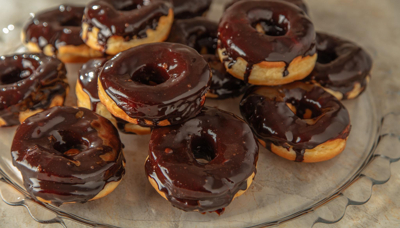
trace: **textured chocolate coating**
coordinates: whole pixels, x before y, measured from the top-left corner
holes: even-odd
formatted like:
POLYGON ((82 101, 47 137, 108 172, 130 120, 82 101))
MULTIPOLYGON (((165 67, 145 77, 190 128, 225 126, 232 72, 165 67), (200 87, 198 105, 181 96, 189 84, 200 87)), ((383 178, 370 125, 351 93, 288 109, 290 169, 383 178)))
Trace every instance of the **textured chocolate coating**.
POLYGON ((211 94, 216 95, 218 99, 223 99, 235 97, 239 96, 245 92, 248 87, 248 84, 241 80, 234 77, 227 72, 226 73, 226 69, 217 56, 213 55, 203 55, 204 58, 208 63, 211 68, 212 74, 212 79, 209 92, 207 92, 211 94))
POLYGON ((178 124, 197 115, 200 111, 204 102, 204 96, 209 88, 209 84, 211 80, 211 72, 206 60, 193 49, 181 44, 165 43, 155 43, 138 46, 120 53, 105 64, 104 68, 100 74, 99 79, 108 96, 130 117, 140 120, 138 124, 146 127, 157 126, 160 121, 167 120, 172 124, 178 124), (153 121, 152 125, 147 124, 144 120, 153 121))
MULTIPOLYGON (((283 1, 294 4, 300 8, 306 13, 308 13, 308 9, 306 4, 305 4, 303 0, 280 0, 283 1)), ((225 5, 225 10, 227 9, 235 3, 241 1, 246 1, 244 0, 232 0, 231 2, 225 5)))
POLYGON ((177 19, 187 19, 199 16, 203 16, 209 9, 212 2, 212 0, 172 0, 174 7, 174 17, 177 19))
POLYGON ((102 190, 107 183, 121 180, 124 173, 124 157, 122 151, 122 144, 119 138, 118 132, 112 124, 106 119, 85 108, 55 107, 30 117, 18 128, 12 144, 11 152, 13 163, 22 173, 25 188, 34 199, 40 198, 51 202, 57 206, 67 202, 78 202, 83 203, 93 198, 102 190))
POLYGON ((52 9, 37 13, 27 24, 24 29, 25 37, 24 43, 31 42, 37 44, 42 51, 47 45, 52 45, 53 51, 57 50, 61 46, 71 45, 78 46, 84 44, 84 43, 80 37, 81 25, 82 16, 83 16, 84 7, 69 5, 64 4, 52 9))
POLYGON ((285 148, 292 146, 297 155, 296 161, 301 162, 306 149, 312 149, 321 144, 333 139, 346 139, 349 134, 350 117, 346 108, 333 96, 318 86, 310 85, 300 82, 296 82, 288 85, 272 87, 253 87, 247 91, 242 100, 240 106, 241 113, 244 118, 258 138, 268 143, 272 143, 285 148), (316 122, 313 124, 308 124, 304 118, 307 108, 313 112, 311 118, 316 122), (297 109, 296 114, 288 107, 287 103, 291 104, 297 109))
POLYGON ((248 63, 244 78, 246 83, 254 65, 265 61, 270 62, 285 62, 286 68, 282 75, 287 77, 289 64, 298 56, 313 56, 316 52, 316 37, 313 24, 304 12, 300 9, 287 2, 275 0, 267 1, 259 1, 251 0, 236 3, 226 10, 220 21, 219 28, 219 48, 226 49, 225 53, 230 57, 223 60, 229 62, 229 65, 233 65, 239 57, 243 58, 248 63), (265 32, 265 34, 260 33, 254 27, 259 23, 265 32))
MULTIPOLYGON (((98 93, 98 76, 104 65, 107 61, 106 57, 99 59, 94 59, 89 61, 82 66, 79 73, 80 73, 78 82, 82 87, 83 91, 89 96, 91 105, 91 110, 96 113, 97 105, 100 101, 98 93)), ((126 124, 130 123, 117 117, 113 116, 117 122, 117 126, 120 131, 127 134, 135 134, 131 132, 126 132, 125 127, 126 124)))
POLYGON ((83 23, 87 23, 90 31, 95 27, 100 29, 97 39, 99 44, 105 47, 109 38, 113 36, 121 36, 128 41, 135 37, 139 38, 143 38, 147 37, 146 33, 147 29, 155 29, 158 25, 158 21, 160 17, 168 15, 169 11, 172 7, 170 0, 150 0, 146 1, 140 0, 97 0, 90 3, 86 6, 83 21, 83 23))
POLYGON ((186 211, 212 212, 227 207, 238 191, 247 189, 247 179, 256 173, 256 165, 258 158, 258 146, 250 127, 242 120, 230 113, 212 107, 204 107, 198 116, 180 125, 153 129, 149 147, 149 156, 145 164, 145 170, 148 177, 153 179, 158 184, 158 190, 164 193, 173 206, 186 211))
POLYGON ((43 54, 20 54, 9 56, 0 56, 0 116, 6 123, 6 127, 20 124, 19 117, 20 112, 31 110, 32 111, 39 109, 47 109, 50 105, 53 98, 58 95, 65 99, 69 86, 66 80, 66 70, 64 64, 56 58, 46 56, 43 54))
POLYGON ((167 42, 178 43, 184 44, 195 49, 202 54, 215 54, 217 49, 218 33, 218 24, 207 19, 200 17, 190 19, 182 20, 175 20, 173 25, 167 42))
POLYGON ((313 71, 304 81, 316 82, 323 87, 335 91, 340 92, 343 96, 344 100, 348 98, 348 93, 352 91, 356 83, 359 83, 363 92, 367 85, 367 77, 370 76, 370 72, 372 67, 372 60, 368 53, 367 53, 358 45, 352 42, 329 34, 321 33, 317 33, 317 47, 318 57, 316 65, 313 71))

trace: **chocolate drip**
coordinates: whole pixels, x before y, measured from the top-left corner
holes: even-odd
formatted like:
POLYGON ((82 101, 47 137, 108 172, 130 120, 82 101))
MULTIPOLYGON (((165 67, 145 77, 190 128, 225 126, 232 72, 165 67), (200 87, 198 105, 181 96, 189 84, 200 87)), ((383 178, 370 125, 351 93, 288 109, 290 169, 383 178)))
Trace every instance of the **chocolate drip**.
POLYGON ((193 18, 199 16, 203 16, 209 9, 212 2, 212 0, 172 0, 174 7, 174 17, 177 19, 188 19, 193 18))
POLYGON ((157 28, 160 17, 169 15, 169 11, 172 7, 170 0, 151 0, 147 1, 139 0, 98 0, 90 3, 86 6, 83 20, 88 26, 88 30, 92 31, 94 27, 100 30, 97 38, 99 44, 105 48, 107 44, 108 39, 113 36, 122 36, 127 41, 136 38, 147 38, 146 32, 149 28, 154 30, 157 28))
MULTIPOLYGON (((306 14, 308 13, 308 9, 306 4, 305 4, 303 0, 282 0, 280 1, 284 1, 290 3, 291 3, 301 8, 306 14)), ((225 10, 229 8, 231 6, 237 2, 242 1, 246 1, 244 0, 232 0, 231 2, 225 5, 225 10)))
POLYGON ((82 16, 83 16, 84 7, 69 5, 64 4, 52 9, 37 13, 27 24, 24 29, 26 43, 31 42, 38 45, 42 51, 47 45, 52 45, 53 51, 57 51, 60 46, 72 45, 77 46, 85 44, 80 37, 81 25, 82 16))
POLYGON ((108 183, 120 180, 125 172, 124 165, 124 157, 122 151, 122 144, 119 138, 118 132, 108 120, 84 108, 60 107, 55 107, 30 117, 18 128, 12 144, 11 152, 13 163, 22 173, 25 189, 36 199, 40 198, 51 202, 56 205, 60 205, 66 202, 79 202, 83 203, 95 197, 104 187, 108 183))
POLYGON ((160 121, 167 120, 172 124, 177 124, 195 116, 199 113, 203 105, 203 99, 208 89, 211 78, 211 74, 210 69, 206 61, 193 49, 181 44, 163 43, 141 45, 122 52, 105 64, 104 68, 99 77, 103 87, 108 96, 131 118, 140 119, 139 124, 146 127, 151 125, 147 124, 145 120, 151 121, 156 126, 160 121))
POLYGON ((215 55, 203 55, 204 58, 208 63, 211 68, 212 74, 212 78, 209 93, 216 95, 218 99, 223 99, 240 96, 242 94, 243 94, 248 87, 248 84, 234 77, 228 73, 223 65, 215 55))
POLYGON ((29 111, 34 111, 40 109, 48 109, 52 100, 55 96, 61 96, 65 99, 67 90, 69 86, 66 80, 66 70, 64 64, 56 58, 46 56, 42 54, 20 54, 11 56, 2 56, 0 63, 0 118, 6 122, 6 127, 20 124, 19 117, 20 112, 29 111))
POLYGON ((282 75, 286 76, 290 73, 287 70, 289 65, 297 56, 311 56, 316 54, 314 25, 301 9, 283 1, 276 1, 245 1, 236 3, 226 11, 221 20, 219 26, 219 37, 220 41, 219 48, 225 49, 231 61, 242 58, 248 63, 245 74, 246 81, 254 65, 265 61, 270 62, 285 62, 286 68, 282 75), (261 24, 265 34, 260 33, 254 27, 261 24))
POLYGON ((323 33, 317 33, 317 45, 318 59, 314 70, 304 81, 316 82, 323 87, 343 94, 343 99, 347 99, 348 93, 352 91, 356 83, 359 83, 363 92, 367 85, 367 77, 370 76, 370 72, 372 67, 372 58, 363 49, 354 43, 335 36, 323 33))
POLYGON ((271 143, 288 149, 292 146, 297 155, 296 161, 302 161, 305 149, 312 149, 321 144, 333 139, 346 139, 349 134, 350 128, 350 120, 348 112, 344 106, 333 96, 317 86, 297 82, 285 86, 267 87, 253 87, 247 91, 241 102, 240 107, 242 115, 257 136, 259 138, 267 143, 271 143), (296 110, 296 114, 290 109, 287 103, 291 104, 296 110), (311 111, 311 116, 305 117, 307 110, 311 111), (314 124, 308 123, 305 119, 314 121, 314 124))
POLYGON ((205 18, 197 17, 197 18, 182 20, 175 20, 173 25, 167 42, 178 43, 184 44, 195 49, 202 54, 215 54, 217 49, 218 33, 218 24, 214 22, 210 21, 205 18))
POLYGON ((149 156, 145 164, 145 173, 157 183, 158 190, 164 193, 173 206, 186 211, 208 212, 213 211, 222 212, 222 208, 227 207, 238 191, 247 189, 247 180, 256 170, 256 165, 258 158, 258 146, 250 127, 233 114, 214 108, 204 107, 198 116, 182 124, 160 128, 155 128, 152 132, 149 149, 149 156))
MULTIPOLYGON (((81 69, 79 78, 78 83, 80 83, 84 92, 89 96, 91 105, 91 110, 96 112, 97 108, 97 104, 100 103, 98 92, 98 76, 104 65, 107 61, 106 57, 99 59, 94 59, 89 61, 83 65, 81 69)), ((117 126, 120 131, 127 134, 136 134, 132 132, 125 132, 125 125, 130 123, 126 121, 112 115, 117 122, 117 126)))

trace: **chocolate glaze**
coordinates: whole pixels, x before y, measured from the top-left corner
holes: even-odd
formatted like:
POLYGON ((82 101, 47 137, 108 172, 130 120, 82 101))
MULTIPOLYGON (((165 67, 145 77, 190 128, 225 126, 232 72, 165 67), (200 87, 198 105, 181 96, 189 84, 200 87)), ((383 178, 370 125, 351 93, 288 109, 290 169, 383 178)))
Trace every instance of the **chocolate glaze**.
POLYGON ((363 92, 367 85, 367 76, 370 76, 370 72, 372 67, 372 59, 361 47, 352 42, 329 34, 321 33, 317 33, 317 45, 318 59, 314 70, 304 81, 316 82, 325 88, 342 93, 344 99, 348 99, 348 93, 352 91, 356 83, 360 83, 363 92))
POLYGON ((25 35, 25 43, 31 42, 37 44, 42 51, 47 45, 53 45, 53 51, 57 50, 61 46, 71 45, 78 46, 84 44, 84 43, 80 37, 81 25, 82 16, 83 16, 84 7, 63 4, 57 7, 36 14, 27 24, 24 29, 25 35))
POLYGON ((242 100, 240 105, 240 109, 243 117, 251 127, 256 136, 267 143, 271 143, 286 148, 292 146, 297 155, 296 161, 303 161, 303 156, 306 149, 312 149, 321 144, 333 139, 346 139, 349 134, 350 128, 350 118, 347 109, 333 96, 317 86, 305 84, 301 82, 296 82, 288 85, 272 87, 253 87, 247 91, 242 100), (306 122, 303 117, 307 108, 314 114, 310 117, 317 122, 311 125, 306 122), (296 114, 292 112, 286 103, 292 104, 297 110, 296 114))
POLYGON ((218 33, 218 24, 207 19, 200 17, 190 19, 182 20, 175 20, 173 25, 167 42, 178 43, 184 44, 192 48, 196 49, 199 53, 204 54, 215 54, 217 49, 218 33))
POLYGON ((165 43, 155 43, 138 46, 120 53, 106 63, 99 77, 103 87, 108 95, 129 117, 139 119, 139 125, 146 126, 156 126, 160 121, 167 120, 172 124, 177 124, 195 116, 200 112, 204 102, 203 98, 209 88, 209 84, 211 80, 211 74, 210 69, 206 61, 193 49, 181 44, 165 43), (144 120, 149 120, 154 123, 151 125, 147 124, 144 120))
POLYGON ((86 6, 83 21, 83 23, 87 23, 90 31, 95 27, 100 30, 97 37, 98 43, 106 49, 107 40, 113 36, 122 36, 128 41, 135 37, 139 38, 143 38, 147 37, 146 33, 147 29, 156 29, 160 17, 168 15, 170 7, 172 9, 172 3, 168 0, 150 0, 146 1, 140 0, 97 0, 90 3, 86 6))
MULTIPOLYGON (((283 1, 294 4, 300 8, 306 13, 308 13, 308 9, 306 4, 305 4, 303 0, 281 0, 283 1)), ((232 0, 231 2, 225 5, 225 10, 227 9, 235 3, 241 1, 246 1, 244 0, 232 0)))
POLYGON ((158 184, 158 190, 164 193, 173 206, 186 211, 212 212, 211 211, 223 212, 222 208, 227 207, 238 191, 247 189, 247 180, 256 170, 256 165, 258 158, 258 146, 250 127, 242 120, 230 113, 212 107, 204 107, 198 116, 180 125, 159 128, 155 128, 152 133, 149 148, 149 156, 145 164, 145 169, 147 176, 153 179, 158 184))
POLYGON ((282 74, 286 77, 289 73, 287 69, 292 60, 299 56, 311 56, 316 53, 315 36, 314 26, 305 13, 300 9, 287 2, 275 0, 267 1, 257 1, 251 0, 236 3, 226 10, 219 24, 219 48, 226 49, 225 53, 230 57, 223 60, 231 66, 236 62, 237 58, 241 57, 248 62, 244 80, 247 82, 252 70, 254 64, 260 63, 264 61, 271 62, 282 62, 286 63, 286 69, 282 74), (260 33, 254 27, 259 23, 265 32, 265 34, 260 33))
POLYGON ((223 99, 235 97, 239 96, 245 92, 248 87, 248 84, 241 80, 234 77, 227 72, 224 66, 220 61, 218 57, 214 55, 203 55, 204 58, 208 63, 211 68, 212 74, 212 79, 210 87, 209 93, 217 96, 218 99, 223 99))
POLYGON ((47 109, 50 105, 52 100, 55 96, 59 95, 65 98, 67 90, 69 86, 66 80, 66 70, 64 64, 56 58, 46 56, 42 54, 19 54, 17 55, 0 57, 0 117, 6 122, 6 126, 19 125, 19 113, 28 110, 47 109))
POLYGON ((125 172, 124 165, 124 157, 122 151, 122 144, 119 138, 118 132, 109 121, 87 109, 83 108, 61 107, 55 107, 30 117, 18 128, 12 144, 11 152, 13 159, 13 163, 22 173, 25 188, 33 198, 38 199, 38 197, 51 202, 56 205, 60 205, 66 202, 78 202, 83 203, 93 198, 101 191, 107 183, 120 180, 125 172), (103 140, 109 143, 106 146, 103 140), (100 128, 103 133, 98 133, 100 128))
MULTIPOLYGON (((84 64, 80 70, 80 74, 78 82, 82 87, 83 91, 89 96, 91 105, 91 110, 96 113, 97 105, 100 101, 98 93, 98 76, 104 65, 107 61, 107 58, 103 58, 99 59, 95 59, 91 60, 84 64)), ((128 122, 117 117, 113 116, 117 122, 117 126, 120 131, 127 134, 133 134, 135 133, 125 131, 125 126, 128 122)))
POLYGON ((209 9, 212 2, 212 0, 172 0, 174 7, 174 17, 177 19, 187 19, 199 16, 203 16, 209 9))

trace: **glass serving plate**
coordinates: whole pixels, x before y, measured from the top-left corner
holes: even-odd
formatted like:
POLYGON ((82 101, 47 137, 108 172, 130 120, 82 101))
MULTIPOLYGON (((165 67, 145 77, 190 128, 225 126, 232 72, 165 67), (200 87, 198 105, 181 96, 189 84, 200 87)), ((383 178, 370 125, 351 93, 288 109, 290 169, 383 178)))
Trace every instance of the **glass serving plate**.
MULTIPOLYGON (((12 206, 25 206, 34 220, 43 223, 58 223, 65 226, 75 227, 74 222, 97 227, 253 227, 260 227, 278 225, 290 227, 292 223, 298 226, 310 227, 317 223, 334 223, 343 218, 347 205, 360 205, 366 203, 371 196, 371 186, 386 183, 390 177, 387 173, 392 162, 397 162, 400 158, 399 143, 399 115, 392 111, 400 110, 396 105, 388 108, 387 103, 396 100, 396 96, 390 93, 384 93, 384 82, 375 84, 356 100, 343 101, 352 119, 352 130, 345 151, 330 161, 314 164, 307 164, 291 162, 281 158, 261 147, 256 177, 252 185, 244 195, 234 200, 226 209, 225 213, 220 216, 214 213, 205 214, 184 212, 174 208, 155 191, 149 183, 145 174, 143 164, 147 156, 149 136, 120 135, 125 146, 125 155, 127 162, 125 177, 117 189, 105 198, 84 204, 70 204, 57 207, 48 204, 32 201, 24 189, 22 179, 18 171, 12 164, 10 149, 16 127, 0 129, 0 195, 4 202, 12 206), (377 93, 381 99, 377 99, 377 93), (12 190, 11 186, 18 191, 12 190)), ((2 37, 3 48, 2 53, 6 54, 25 51, 16 40, 24 20, 20 19, 2 37)), ((66 105, 76 105, 76 99, 74 89, 80 64, 68 64, 67 68, 71 91, 66 105)), ((240 98, 219 101, 207 99, 206 105, 213 106, 240 115, 238 106, 240 98)), ((221 0, 214 2, 208 16, 214 20, 219 20, 225 1, 221 0)), ((321 1, 308 1, 309 11, 314 12, 313 7, 327 9, 339 0, 328 0, 325 8, 321 7, 321 1)), ((375 60, 379 59, 376 50, 367 45, 375 60)), ((323 15, 319 10, 312 18, 316 21, 323 15)), ((336 10, 331 10, 335 17, 340 17, 336 10)), ((394 85, 395 91, 399 91, 400 85, 394 85)), ((332 28, 340 36, 340 30, 332 28)), ((373 77, 379 77, 373 71, 373 77)), ((346 10, 346 6, 339 9, 346 10)))

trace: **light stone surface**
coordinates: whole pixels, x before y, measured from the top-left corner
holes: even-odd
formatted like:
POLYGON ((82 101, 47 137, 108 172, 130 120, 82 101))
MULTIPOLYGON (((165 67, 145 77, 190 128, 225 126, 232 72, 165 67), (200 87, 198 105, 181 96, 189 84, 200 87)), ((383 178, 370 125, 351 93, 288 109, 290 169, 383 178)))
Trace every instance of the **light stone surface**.
MULTIPOLYGON (((323 0, 306 0, 317 29, 339 35, 357 42, 368 50, 374 58, 374 68, 370 87, 375 100, 381 113, 386 113, 390 111, 400 111, 400 65, 398 61, 400 57, 400 0, 323 0)), ((398 195, 400 184, 400 162, 391 165, 392 176, 387 184, 373 187, 373 196, 367 204, 360 206, 351 206, 347 208, 346 214, 340 222, 330 225, 318 224, 314 226, 319 228, 340 227, 353 227, 357 228, 372 227, 400 227, 400 199, 398 195)), ((82 3, 86 1, 66 0, 0 0, 0 32, 23 15, 27 15, 38 10, 63 3, 82 3)), ((0 227, 61 227, 57 225, 42 225, 35 222, 23 207, 11 207, 0 201, 0 227)), ((0 47, 2 51, 11 47, 0 47)), ((216 10, 222 6, 213 6, 216 10)), ((69 227, 78 227, 74 224, 69 227)))

